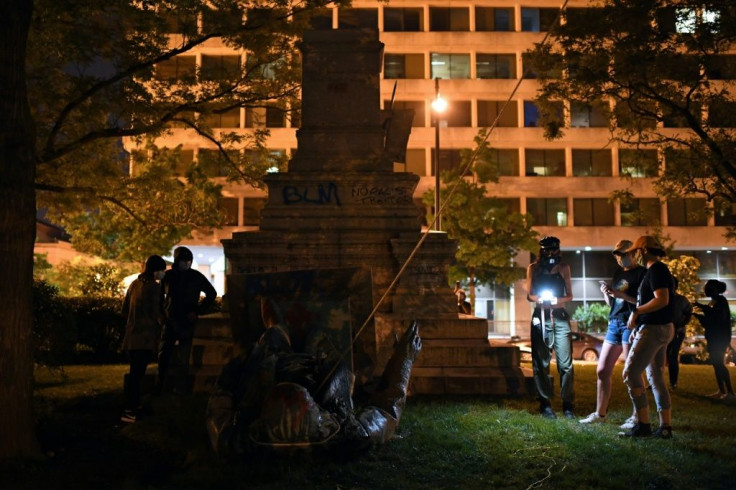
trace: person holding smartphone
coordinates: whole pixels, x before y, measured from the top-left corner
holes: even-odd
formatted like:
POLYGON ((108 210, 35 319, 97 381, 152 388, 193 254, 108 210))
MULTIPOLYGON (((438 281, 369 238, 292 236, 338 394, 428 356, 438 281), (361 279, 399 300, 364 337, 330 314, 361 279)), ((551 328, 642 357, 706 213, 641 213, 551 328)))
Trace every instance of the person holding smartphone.
MULTIPOLYGON (((605 421, 611 392, 613 368, 623 351, 625 359, 628 355, 630 331, 627 327, 627 322, 631 313, 635 307, 637 291, 647 269, 634 263, 632 255, 625 251, 634 244, 628 240, 620 240, 615 246, 612 253, 618 265, 610 284, 605 281, 600 281, 600 289, 606 302, 610 309, 607 333, 602 347, 597 369, 597 387, 596 410, 586 417, 580 420, 580 424, 591 424, 605 421)), ((634 415, 621 426, 625 429, 631 429, 635 423, 634 415)))

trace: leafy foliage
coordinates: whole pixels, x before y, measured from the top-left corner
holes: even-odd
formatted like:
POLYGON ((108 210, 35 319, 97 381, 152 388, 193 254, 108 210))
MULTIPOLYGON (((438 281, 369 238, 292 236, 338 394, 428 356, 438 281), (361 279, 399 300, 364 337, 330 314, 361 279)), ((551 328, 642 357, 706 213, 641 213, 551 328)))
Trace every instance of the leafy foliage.
POLYGON ((26 59, 29 99, 36 130, 37 179, 36 183, 38 206, 49 210, 48 217, 68 229, 76 249, 104 257, 140 260, 142 256, 165 251, 197 227, 217 227, 224 219, 218 208, 221 187, 207 178, 214 176, 258 186, 267 169, 284 165, 285 161, 272 158, 265 145, 268 130, 231 131, 219 128, 215 120, 228 111, 278 105, 290 117, 298 112, 299 78, 298 38, 315 11, 333 2, 321 0, 263 2, 227 0, 122 1, 113 3, 96 0, 40 0, 35 2, 26 59), (197 162, 182 170, 180 148, 160 148, 157 140, 176 126, 187 138, 213 150, 214 162, 197 162), (242 61, 239 54, 234 63, 215 57, 195 69, 193 49, 218 42, 246 53, 242 61), (128 171, 129 156, 121 145, 123 139, 136 148, 132 176, 128 171))
POLYGON ((736 142, 732 128, 736 126, 736 99, 733 92, 733 81, 736 77, 733 58, 725 57, 736 41, 736 9, 727 2, 640 0, 605 0, 597 3, 596 8, 567 9, 567 22, 552 29, 553 43, 535 46, 530 56, 543 86, 537 102, 543 107, 546 136, 554 139, 563 135, 561 118, 551 108, 561 100, 588 105, 599 104, 609 121, 612 139, 626 147, 659 149, 666 161, 655 181, 655 190, 664 198, 679 196, 701 197, 713 202, 717 211, 736 201, 736 142), (567 73, 563 78, 551 78, 548 73, 567 73))
MULTIPOLYGON (((680 255, 673 258, 666 258, 662 260, 668 267, 673 276, 678 279, 678 292, 687 298, 691 303, 696 301, 700 295, 698 288, 701 281, 698 274, 701 264, 697 258, 686 255, 680 255)), ((699 322, 693 316, 686 326, 686 336, 694 335, 703 333, 703 329, 699 322)))
POLYGON ((72 310, 59 295, 58 288, 43 281, 34 281, 33 292, 33 359, 38 364, 48 366, 60 366, 71 361, 73 357, 76 340, 76 329, 72 310))
POLYGON ((85 297, 89 296, 121 299, 124 293, 123 279, 134 272, 132 267, 123 265, 117 266, 109 263, 89 264, 84 263, 76 264, 69 262, 62 262, 55 267, 43 268, 42 263, 38 270, 34 269, 35 276, 56 287, 61 296, 70 297, 85 297))
POLYGON ((578 306, 572 316, 572 319, 578 322, 578 329, 583 332, 589 332, 594 330, 600 333, 607 325, 610 309, 605 303, 597 302, 596 302, 578 306))
MULTIPOLYGON (((498 283, 508 285, 524 276, 524 269, 515 262, 515 258, 521 250, 535 250, 537 233, 531 229, 531 217, 510 211, 501 200, 486 195, 489 184, 498 183, 498 163, 494 161, 490 147, 485 138, 485 130, 481 130, 475 138, 477 151, 463 150, 461 166, 441 173, 443 185, 441 192, 443 200, 442 225, 449 237, 458 241, 456 260, 450 271, 450 281, 463 280, 470 277, 483 284, 498 283), (475 152, 475 158, 472 162, 473 173, 460 174, 470 164, 475 152)), ((423 202, 429 206, 434 204, 434 190, 429 190, 423 197, 423 202)), ((432 221, 435 216, 429 216, 428 221, 432 221)))

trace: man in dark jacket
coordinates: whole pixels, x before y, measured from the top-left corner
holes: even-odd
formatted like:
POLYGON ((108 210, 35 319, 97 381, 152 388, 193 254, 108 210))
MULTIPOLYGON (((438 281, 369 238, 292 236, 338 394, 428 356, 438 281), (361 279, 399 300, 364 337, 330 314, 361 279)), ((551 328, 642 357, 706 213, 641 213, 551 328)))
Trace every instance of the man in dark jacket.
POLYGON ((188 389, 187 382, 195 325, 198 316, 209 311, 216 299, 216 290, 205 276, 191 267, 193 260, 193 253, 187 247, 177 247, 174 251, 174 262, 171 269, 167 270, 161 284, 166 321, 159 355, 157 391, 161 391, 164 385, 176 346, 176 363, 178 367, 178 374, 174 390, 178 392, 184 392, 188 389), (200 294, 205 293, 205 298, 200 302, 200 294))

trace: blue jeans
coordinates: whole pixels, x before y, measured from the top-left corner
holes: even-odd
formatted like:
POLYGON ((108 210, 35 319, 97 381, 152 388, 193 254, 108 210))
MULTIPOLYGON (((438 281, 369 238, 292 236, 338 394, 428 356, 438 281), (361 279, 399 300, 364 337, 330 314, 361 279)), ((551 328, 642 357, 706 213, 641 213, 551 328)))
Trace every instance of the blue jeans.
POLYGON ((604 341, 609 344, 616 345, 629 344, 631 340, 629 340, 631 331, 628 329, 626 320, 617 318, 609 319, 608 328, 604 341))
POLYGON ((562 312, 565 318, 554 317, 559 313, 545 317, 546 340, 542 334, 541 318, 536 310, 532 320, 531 333, 533 374, 539 400, 542 405, 549 405, 549 401, 555 391, 549 377, 550 365, 553 349, 556 356, 557 368, 560 378, 561 390, 560 395, 564 404, 573 405, 574 397, 571 329, 566 313, 562 312))
POLYGON ((666 362, 666 354, 667 346, 674 336, 674 328, 672 322, 664 325, 645 324, 640 327, 633 340, 624 368, 623 377, 634 405, 637 410, 648 408, 648 400, 646 394, 640 395, 632 395, 632 390, 639 388, 644 389, 642 374, 646 370, 647 378, 652 387, 653 394, 658 411, 671 408, 671 401, 669 392, 664 379, 664 370, 666 362))

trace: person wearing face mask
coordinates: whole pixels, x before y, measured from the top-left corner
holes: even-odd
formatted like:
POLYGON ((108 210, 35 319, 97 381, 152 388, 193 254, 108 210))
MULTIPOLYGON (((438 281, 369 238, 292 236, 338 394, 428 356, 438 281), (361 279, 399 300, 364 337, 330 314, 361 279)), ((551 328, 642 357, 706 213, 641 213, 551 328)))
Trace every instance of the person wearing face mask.
POLYGON ((630 315, 635 306, 637 291, 646 270, 633 262, 632 255, 625 252, 633 243, 628 240, 621 240, 615 246, 612 253, 619 266, 614 273, 611 283, 601 281, 600 289, 603 294, 606 304, 610 307, 608 329, 602 348, 597 368, 597 388, 596 411, 580 420, 580 424, 591 424, 605 421, 611 390, 612 375, 614 367, 623 351, 624 359, 628 354, 630 344, 629 339, 630 331, 627 327, 627 322, 630 315))
POLYGON ((637 264, 647 269, 639 287, 637 297, 637 306, 630 315, 627 324, 633 338, 623 371, 623 377, 636 412, 637 422, 631 430, 618 434, 625 437, 642 437, 653 436, 664 439, 672 438, 672 412, 670 395, 664 376, 667 346, 674 336, 672 299, 674 294, 674 281, 669 269, 659 258, 666 256, 663 248, 653 236, 641 236, 625 252, 632 253, 637 264), (654 396, 659 417, 659 427, 653 434, 651 429, 648 399, 644 385, 642 375, 645 370, 654 396))
POLYGON ((569 316, 564 307, 572 298, 571 276, 569 265, 561 261, 560 242, 558 238, 551 236, 545 236, 539 241, 540 249, 538 259, 528 266, 526 277, 527 299, 535 305, 532 317, 531 333, 533 374, 538 397, 540 414, 547 418, 557 418, 551 406, 553 387, 549 378, 549 370, 552 353, 554 349, 560 381, 564 415, 568 418, 574 418, 574 400, 572 346, 572 340, 569 316))
POLYGON ((160 392, 165 385, 169 367, 176 346, 176 362, 178 373, 174 388, 176 393, 185 393, 188 388, 187 383, 195 324, 198 316, 208 312, 214 304, 217 293, 213 286, 203 274, 192 268, 193 254, 188 248, 181 246, 174 249, 174 264, 165 274, 161 285, 166 319, 158 361, 158 377, 156 391, 160 392), (200 302, 201 293, 205 293, 205 298, 200 302))
POLYGON ((122 348, 128 352, 130 363, 130 370, 124 388, 126 402, 121 421, 127 423, 134 423, 141 410, 141 387, 147 366, 152 360, 158 346, 161 328, 164 318, 160 302, 160 286, 159 281, 163 278, 166 267, 164 259, 157 255, 152 255, 146 261, 144 270, 130 285, 126 293, 122 307, 122 313, 126 321, 125 334, 122 348))

